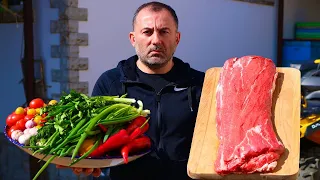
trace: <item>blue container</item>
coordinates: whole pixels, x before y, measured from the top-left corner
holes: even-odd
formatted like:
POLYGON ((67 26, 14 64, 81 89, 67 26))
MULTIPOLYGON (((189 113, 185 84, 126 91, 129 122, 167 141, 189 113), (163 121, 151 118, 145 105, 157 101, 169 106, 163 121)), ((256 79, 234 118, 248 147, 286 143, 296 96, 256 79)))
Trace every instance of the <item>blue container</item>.
POLYGON ((284 42, 283 51, 283 61, 302 61, 311 59, 311 42, 309 41, 286 41, 284 42))
POLYGON ((320 41, 315 41, 311 43, 311 59, 320 59, 320 41))
POLYGON ((287 67, 292 67, 292 64, 302 64, 307 61, 313 61, 316 59, 320 59, 320 41, 285 41, 284 44, 283 49, 283 53, 282 66, 287 67))

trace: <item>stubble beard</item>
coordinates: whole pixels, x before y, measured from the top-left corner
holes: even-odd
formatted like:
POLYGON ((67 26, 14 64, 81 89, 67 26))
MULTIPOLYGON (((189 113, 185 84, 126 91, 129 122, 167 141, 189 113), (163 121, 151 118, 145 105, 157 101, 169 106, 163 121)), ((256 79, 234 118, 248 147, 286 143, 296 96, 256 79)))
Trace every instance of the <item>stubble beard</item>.
POLYGON ((150 54, 142 55, 140 55, 145 53, 141 53, 137 47, 136 49, 136 53, 141 62, 145 65, 151 69, 159 69, 166 66, 172 58, 174 56, 172 55, 169 57, 168 57, 164 55, 158 55, 158 54, 150 56, 150 54))

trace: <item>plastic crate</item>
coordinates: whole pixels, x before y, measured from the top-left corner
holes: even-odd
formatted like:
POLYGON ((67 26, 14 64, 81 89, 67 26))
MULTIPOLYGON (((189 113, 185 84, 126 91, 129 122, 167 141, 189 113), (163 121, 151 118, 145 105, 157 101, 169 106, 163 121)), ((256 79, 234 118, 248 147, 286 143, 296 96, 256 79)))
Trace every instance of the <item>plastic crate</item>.
POLYGON ((284 42, 283 51, 283 60, 286 61, 302 61, 311 59, 311 42, 309 41, 286 41, 284 42))
POLYGON ((317 42, 312 42, 311 45, 311 59, 320 59, 320 41, 315 41, 317 42))

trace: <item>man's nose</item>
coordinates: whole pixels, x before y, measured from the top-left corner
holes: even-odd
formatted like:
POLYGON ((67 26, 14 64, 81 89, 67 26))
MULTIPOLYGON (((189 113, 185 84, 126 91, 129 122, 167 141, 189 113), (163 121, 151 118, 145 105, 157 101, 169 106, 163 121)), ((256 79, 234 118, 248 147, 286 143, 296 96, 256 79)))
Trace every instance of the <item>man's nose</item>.
POLYGON ((154 32, 152 36, 152 44, 161 44, 161 38, 158 32, 154 32))

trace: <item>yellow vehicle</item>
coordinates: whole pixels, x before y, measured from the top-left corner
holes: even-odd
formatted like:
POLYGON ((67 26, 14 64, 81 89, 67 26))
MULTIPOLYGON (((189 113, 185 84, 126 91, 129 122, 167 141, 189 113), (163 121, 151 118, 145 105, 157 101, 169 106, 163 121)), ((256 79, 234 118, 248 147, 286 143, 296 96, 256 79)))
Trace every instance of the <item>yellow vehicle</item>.
POLYGON ((300 138, 304 137, 310 140, 319 144, 320 144, 320 95, 320 59, 318 59, 313 62, 316 64, 318 64, 316 70, 313 70, 305 74, 302 78, 302 99, 301 106, 302 114, 300 124, 300 138))

